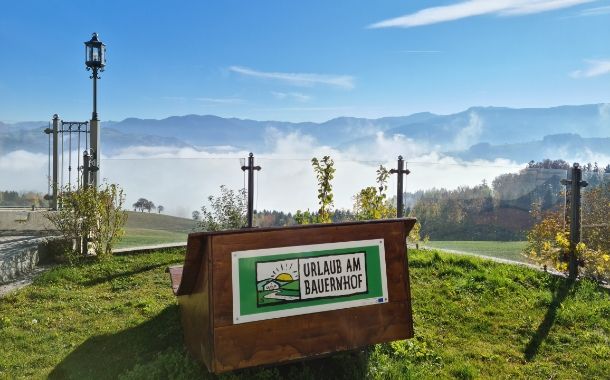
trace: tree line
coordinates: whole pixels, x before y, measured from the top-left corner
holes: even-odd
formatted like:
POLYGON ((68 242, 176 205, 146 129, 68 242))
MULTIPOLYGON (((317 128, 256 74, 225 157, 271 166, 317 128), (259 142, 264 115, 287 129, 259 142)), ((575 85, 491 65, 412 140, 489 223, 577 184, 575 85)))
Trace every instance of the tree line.
POLYGON ((160 213, 164 210, 164 206, 160 205, 156 206, 153 202, 145 198, 140 198, 132 205, 135 212, 136 211, 144 212, 145 210, 149 212, 156 210, 159 214, 160 213))
POLYGON ((42 193, 29 191, 25 192, 20 192, 8 190, 3 190, 5 191, 0 191, 0 206, 4 206, 31 207, 31 206, 38 207, 49 207, 48 201, 42 193))

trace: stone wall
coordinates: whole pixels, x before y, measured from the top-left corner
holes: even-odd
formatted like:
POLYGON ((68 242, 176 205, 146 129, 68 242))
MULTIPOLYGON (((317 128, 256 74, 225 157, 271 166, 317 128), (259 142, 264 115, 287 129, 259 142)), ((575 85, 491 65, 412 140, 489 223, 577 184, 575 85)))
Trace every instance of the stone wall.
POLYGON ((46 243, 48 239, 43 237, 23 236, 0 236, 0 284, 10 282, 33 270, 40 261, 45 259, 47 255, 46 243))

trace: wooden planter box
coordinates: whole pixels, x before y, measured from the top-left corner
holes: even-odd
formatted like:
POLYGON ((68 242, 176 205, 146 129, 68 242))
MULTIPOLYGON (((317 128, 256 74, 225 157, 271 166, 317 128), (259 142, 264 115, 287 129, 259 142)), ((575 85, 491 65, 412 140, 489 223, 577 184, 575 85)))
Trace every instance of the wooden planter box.
POLYGON ((413 337, 413 327, 406 244, 406 237, 416 221, 412 218, 386 220, 273 228, 248 229, 208 233, 189 233, 184 266, 170 268, 173 289, 179 300, 185 344, 192 355, 202 361, 211 372, 219 373, 247 367, 285 362, 385 342, 413 337))

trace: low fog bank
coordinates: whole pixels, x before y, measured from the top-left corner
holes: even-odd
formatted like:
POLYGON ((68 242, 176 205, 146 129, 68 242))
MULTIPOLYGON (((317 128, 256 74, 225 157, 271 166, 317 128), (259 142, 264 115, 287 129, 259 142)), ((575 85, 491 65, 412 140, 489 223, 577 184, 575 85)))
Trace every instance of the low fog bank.
MULTIPOLYGON (((266 136, 272 148, 265 152, 255 152, 256 164, 263 168, 256 173, 255 209, 280 210, 293 212, 297 210, 317 210, 317 181, 310 162, 311 158, 329 155, 334 159, 336 171, 333 186, 335 208, 352 209, 354 195, 363 187, 375 185, 376 170, 381 163, 388 168, 395 168, 397 156, 402 155, 412 173, 407 177, 405 190, 410 192, 434 188, 454 189, 460 186, 473 186, 485 181, 490 184, 497 175, 520 171, 526 164, 503 159, 466 161, 439 153, 438 148, 398 135, 389 137, 380 132, 365 144, 338 149, 323 145, 310 136, 299 133, 283 134, 271 129, 266 136)), ((138 198, 145 198, 165 208, 162 213, 189 218, 192 212, 207 204, 208 195, 218 195, 221 184, 233 189, 243 188, 247 180, 240 168, 249 152, 232 148, 210 149, 134 146, 102 159, 100 176, 109 182, 120 184, 126 194, 126 208, 130 209, 138 198)), ((47 177, 48 163, 47 155, 16 151, 0 156, 0 189, 41 191, 46 194, 48 183, 47 177)), ((610 157, 602 157, 591 152, 584 152, 581 157, 563 158, 583 162, 610 162, 610 157)), ((395 195, 396 176, 392 175, 388 186, 388 196, 395 195)), ((71 181, 75 183, 76 152, 75 151, 71 181)), ((64 171, 64 184, 68 183, 68 172, 64 171)))

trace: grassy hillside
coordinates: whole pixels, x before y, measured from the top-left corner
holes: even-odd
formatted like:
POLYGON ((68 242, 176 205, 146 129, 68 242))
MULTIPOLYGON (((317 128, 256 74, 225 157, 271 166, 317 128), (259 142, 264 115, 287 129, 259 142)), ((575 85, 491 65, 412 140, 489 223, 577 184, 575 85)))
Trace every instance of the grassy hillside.
POLYGON ((142 229, 161 230, 186 233, 190 232, 195 225, 196 222, 190 219, 155 213, 127 211, 128 217, 126 225, 126 228, 131 229, 142 229))
POLYGON ((122 240, 115 246, 118 248, 150 245, 166 243, 182 242, 186 242, 188 233, 192 231, 195 226, 196 222, 190 219, 181 218, 172 216, 155 213, 129 211, 125 229, 126 233, 122 240))
MULTIPOLYGON (((281 366, 247 370, 219 376, 223 379, 322 379, 490 378, 593 379, 610 378, 610 293, 589 281, 574 283, 526 268, 495 263, 474 258, 414 250, 410 255, 411 278, 416 337, 410 340, 378 345, 359 352, 336 354, 326 358, 281 366)), ((117 256, 104 263, 84 264, 74 268, 58 267, 44 274, 31 286, 0 300, 0 378, 115 379, 213 378, 188 357, 183 349, 178 306, 170 289, 166 266, 183 261, 183 250, 172 250, 147 254, 117 256)))
POLYGON ((521 254, 527 244, 525 241, 512 241, 508 242, 490 241, 430 241, 425 244, 426 248, 454 251, 472 254, 492 257, 516 261, 526 263, 530 263, 531 261, 521 254))

